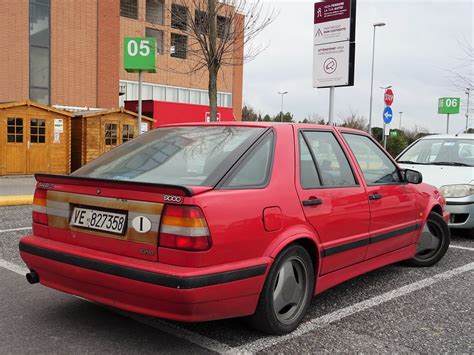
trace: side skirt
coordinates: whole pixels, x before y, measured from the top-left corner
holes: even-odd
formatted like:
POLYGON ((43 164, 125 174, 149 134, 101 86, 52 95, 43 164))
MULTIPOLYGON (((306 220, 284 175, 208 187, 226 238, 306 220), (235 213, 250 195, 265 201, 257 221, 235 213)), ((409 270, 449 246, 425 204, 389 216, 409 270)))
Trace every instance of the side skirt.
POLYGON ((362 262, 333 272, 319 277, 316 281, 316 285, 315 294, 318 294, 336 285, 353 278, 368 272, 379 268, 388 265, 404 260, 412 258, 415 255, 417 243, 408 246, 374 258, 362 262))

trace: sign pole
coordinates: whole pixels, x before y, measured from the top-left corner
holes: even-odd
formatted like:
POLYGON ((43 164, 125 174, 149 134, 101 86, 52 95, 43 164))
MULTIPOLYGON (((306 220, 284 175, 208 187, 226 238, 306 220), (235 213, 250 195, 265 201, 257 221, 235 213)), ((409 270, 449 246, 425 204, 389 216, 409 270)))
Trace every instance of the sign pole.
POLYGON ((333 114, 334 116, 334 103, 335 87, 330 87, 329 107, 329 112, 328 125, 332 126, 334 123, 333 114))
POLYGON ((138 135, 141 135, 142 133, 142 92, 143 76, 143 72, 141 69, 139 72, 139 76, 138 95, 138 135))
POLYGON ((387 143, 386 127, 386 123, 384 121, 383 128, 383 135, 384 149, 386 149, 387 143))
POLYGON ((448 112, 447 117, 447 125, 446 134, 449 134, 449 123, 450 115, 448 112))

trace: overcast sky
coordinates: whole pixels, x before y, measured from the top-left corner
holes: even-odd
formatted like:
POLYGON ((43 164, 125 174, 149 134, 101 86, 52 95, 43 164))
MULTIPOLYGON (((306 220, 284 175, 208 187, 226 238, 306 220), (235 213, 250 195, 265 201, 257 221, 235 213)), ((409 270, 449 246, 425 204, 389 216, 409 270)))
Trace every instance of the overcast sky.
MULTIPOLYGON (((335 112, 336 122, 341 122, 340 116, 347 116, 352 111, 368 118, 370 93, 370 80, 373 22, 385 22, 387 26, 377 29, 374 87, 373 126, 382 126, 383 91, 378 87, 392 85, 396 97, 392 107, 396 114, 392 126, 398 127, 398 111, 403 111, 402 124, 411 128, 415 125, 426 128, 431 132, 445 133, 446 127, 446 116, 437 114, 437 98, 445 96, 460 96, 463 106, 461 115, 450 116, 450 133, 457 133, 465 127, 465 110, 466 96, 463 90, 454 88, 447 70, 460 67, 465 72, 474 69, 459 59, 466 57, 458 42, 473 44, 474 0, 446 0, 442 1, 418 0, 358 0, 357 15, 355 86, 335 89, 335 112)), ((246 65, 244 73, 244 102, 262 113, 276 114, 280 111, 281 99, 277 92, 284 89, 290 93, 285 96, 284 111, 291 111, 299 121, 312 113, 326 118, 328 114, 328 103, 329 89, 312 89, 313 33, 313 1, 304 0, 268 1, 279 13, 278 19, 257 38, 255 42, 267 44, 268 48, 254 60, 246 65)), ((470 127, 474 127, 474 110, 471 109, 470 127)), ((474 109, 474 95, 472 95, 471 106, 474 109)))

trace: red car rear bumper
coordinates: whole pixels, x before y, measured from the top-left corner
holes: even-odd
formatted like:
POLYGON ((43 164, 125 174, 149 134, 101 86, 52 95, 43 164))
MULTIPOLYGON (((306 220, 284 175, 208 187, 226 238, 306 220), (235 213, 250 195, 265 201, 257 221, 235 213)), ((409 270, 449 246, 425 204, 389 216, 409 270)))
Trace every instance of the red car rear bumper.
POLYGON ((100 303, 130 311, 180 321, 203 321, 249 315, 254 313, 267 271, 272 261, 272 258, 261 258, 244 262, 222 265, 199 269, 179 267, 124 257, 33 236, 23 237, 20 243, 20 254, 27 266, 38 274, 41 283, 46 286, 100 303))

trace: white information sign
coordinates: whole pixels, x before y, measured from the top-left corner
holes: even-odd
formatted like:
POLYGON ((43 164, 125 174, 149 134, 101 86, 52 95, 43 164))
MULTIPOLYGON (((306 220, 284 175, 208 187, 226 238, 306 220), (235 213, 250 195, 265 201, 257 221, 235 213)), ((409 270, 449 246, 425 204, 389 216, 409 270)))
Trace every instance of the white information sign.
POLYGON ((333 43, 314 46, 314 52, 313 71, 314 75, 313 80, 313 87, 320 87, 343 86, 349 84, 349 65, 350 45, 349 40, 345 42, 333 43))
POLYGON ((346 18, 329 22, 317 23, 314 26, 314 45, 318 45, 330 43, 335 42, 346 41, 350 40, 350 18, 346 18))
POLYGON ((64 133, 64 126, 63 119, 54 119, 54 132, 57 133, 64 133))
POLYGON ((141 131, 142 133, 147 132, 148 132, 148 123, 144 122, 142 122, 141 125, 141 131))

